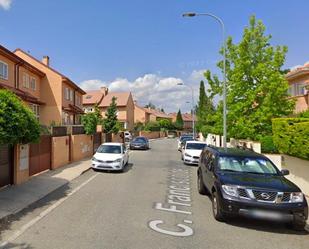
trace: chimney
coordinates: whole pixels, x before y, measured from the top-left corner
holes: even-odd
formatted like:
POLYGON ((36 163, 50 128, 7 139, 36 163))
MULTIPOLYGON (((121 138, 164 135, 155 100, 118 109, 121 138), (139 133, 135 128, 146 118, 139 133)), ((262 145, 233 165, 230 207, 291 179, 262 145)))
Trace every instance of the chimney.
POLYGON ((105 87, 102 87, 100 88, 101 94, 102 92, 105 97, 108 93, 108 88, 104 86, 105 87))
POLYGON ((42 63, 49 67, 49 56, 43 56, 42 63))

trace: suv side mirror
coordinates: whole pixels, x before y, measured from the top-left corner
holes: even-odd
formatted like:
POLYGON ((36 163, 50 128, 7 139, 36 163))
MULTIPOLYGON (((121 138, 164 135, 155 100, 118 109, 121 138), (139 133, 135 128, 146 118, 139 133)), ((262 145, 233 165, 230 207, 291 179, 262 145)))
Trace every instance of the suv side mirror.
POLYGON ((290 174, 289 170, 285 169, 282 169, 281 171, 282 175, 289 175, 290 174))

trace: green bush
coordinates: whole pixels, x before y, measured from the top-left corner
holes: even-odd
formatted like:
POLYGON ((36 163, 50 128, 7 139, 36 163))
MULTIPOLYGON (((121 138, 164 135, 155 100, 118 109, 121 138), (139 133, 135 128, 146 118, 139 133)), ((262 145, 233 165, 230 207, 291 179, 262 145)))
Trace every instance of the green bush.
POLYGON ((277 118, 272 120, 273 137, 274 145, 278 148, 279 152, 287 154, 301 158, 308 159, 309 161, 309 118, 277 118))
POLYGON ((309 118, 309 110, 305 111, 304 111, 300 113, 299 112, 299 117, 302 118, 309 118))
POLYGON ((271 136, 262 136, 264 137, 260 137, 259 140, 261 143, 261 149, 262 153, 278 153, 278 151, 273 141, 273 137, 271 136))
POLYGON ((161 127, 159 123, 157 122, 150 122, 146 124, 145 127, 145 131, 160 131, 161 129, 161 127))
POLYGON ((23 103, 21 99, 11 92, 6 90, 0 90, 0 144, 25 144, 34 142, 38 142, 40 137, 40 131, 41 129, 39 123, 36 118, 32 111, 23 103))

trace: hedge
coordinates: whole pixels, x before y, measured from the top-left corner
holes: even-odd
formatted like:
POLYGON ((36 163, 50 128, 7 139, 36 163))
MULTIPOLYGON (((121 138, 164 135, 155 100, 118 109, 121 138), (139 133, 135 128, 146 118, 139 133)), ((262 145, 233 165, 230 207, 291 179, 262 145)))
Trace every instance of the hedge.
POLYGON ((272 120, 273 140, 275 145, 280 153, 282 153, 290 155, 309 160, 309 118, 277 118, 272 120))

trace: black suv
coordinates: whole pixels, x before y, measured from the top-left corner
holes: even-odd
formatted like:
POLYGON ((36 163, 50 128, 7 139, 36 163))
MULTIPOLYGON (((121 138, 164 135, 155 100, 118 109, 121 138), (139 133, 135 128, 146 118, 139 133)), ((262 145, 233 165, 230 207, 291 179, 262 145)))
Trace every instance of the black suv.
POLYGON ((211 195, 213 214, 216 220, 223 221, 229 216, 236 216, 240 215, 252 218, 274 220, 291 224, 295 230, 304 230, 308 216, 308 207, 306 199, 299 188, 293 183, 283 176, 289 174, 288 170, 279 171, 277 167, 266 157, 251 151, 237 148, 226 148, 228 149, 206 146, 201 155, 197 172, 198 182, 198 190, 200 194, 206 194, 211 195))

